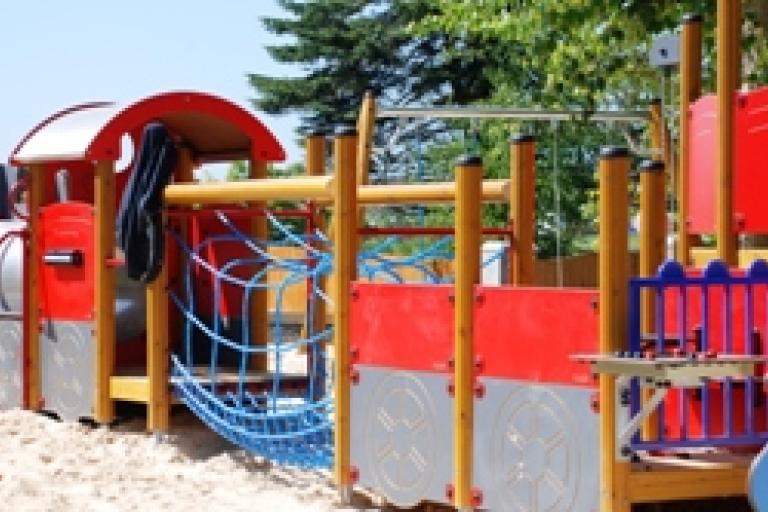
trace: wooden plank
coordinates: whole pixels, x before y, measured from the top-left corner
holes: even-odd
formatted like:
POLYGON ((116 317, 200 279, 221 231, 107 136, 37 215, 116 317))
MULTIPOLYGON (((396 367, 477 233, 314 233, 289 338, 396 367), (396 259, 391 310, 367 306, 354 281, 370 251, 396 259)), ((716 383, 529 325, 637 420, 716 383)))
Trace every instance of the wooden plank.
POLYGON ((696 465, 688 462, 687 466, 651 466, 651 470, 643 471, 636 468, 629 474, 628 492, 631 503, 647 503, 676 500, 693 500, 720 497, 738 496, 745 495, 747 490, 747 466, 714 467, 707 465, 696 465))
POLYGON ((146 376, 112 376, 109 384, 110 396, 114 400, 118 400, 142 403, 148 403, 150 400, 150 389, 149 378, 146 376))

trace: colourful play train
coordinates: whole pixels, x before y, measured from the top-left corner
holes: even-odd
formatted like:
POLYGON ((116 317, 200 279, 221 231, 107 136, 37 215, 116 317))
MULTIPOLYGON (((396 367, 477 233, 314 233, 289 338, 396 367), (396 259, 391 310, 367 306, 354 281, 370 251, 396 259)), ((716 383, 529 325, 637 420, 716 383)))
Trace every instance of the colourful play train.
POLYGON ((48 411, 67 419, 87 418, 110 424, 116 400, 146 403, 149 431, 167 432, 171 403, 181 401, 213 429, 239 445, 281 463, 331 468, 344 495, 357 484, 402 507, 430 501, 465 509, 629 511, 633 504, 745 495, 754 457, 768 439, 768 390, 765 383, 768 269, 760 251, 741 252, 748 264, 739 265, 738 236, 765 234, 768 216, 759 198, 767 90, 736 93, 737 2, 719 1, 721 56, 718 96, 699 98, 695 45, 700 44, 701 18, 689 16, 683 24, 681 142, 677 195, 679 219, 678 262, 665 261, 667 224, 665 174, 671 157, 659 104, 639 116, 650 124, 653 159, 640 166, 641 219, 640 276, 630 276, 628 192, 632 157, 624 148, 604 148, 597 163, 600 186, 600 276, 594 288, 548 288, 536 286, 534 249, 535 139, 523 135, 510 141, 510 179, 483 181, 482 159, 471 155, 457 162, 454 182, 404 185, 367 185, 376 106, 371 96, 365 99, 357 129, 341 129, 334 137, 332 174, 325 174, 326 138, 312 133, 306 143, 308 177, 267 178, 267 166, 284 158, 283 148, 266 127, 246 111, 218 97, 190 91, 161 94, 124 106, 101 102, 74 106, 44 120, 24 137, 9 159, 23 174, 5 173, 11 212, 2 224, 0 405, 48 411), (453 230, 402 228, 401 235, 455 234, 455 275, 450 283, 370 283, 357 277, 361 238, 386 232, 360 223, 367 204, 455 203, 453 230), (115 210, 138 163, 116 170, 125 137, 141 149, 146 128, 159 123, 170 133, 177 152, 171 183, 163 187, 164 246, 161 271, 150 283, 126 279, 123 254, 115 248, 115 210), (506 284, 480 284, 480 246, 483 236, 511 239, 506 284), (248 160, 250 180, 234 183, 195 183, 191 171, 199 162, 248 160), (288 285, 307 286, 304 329, 297 339, 284 338, 280 299, 288 285), (480 205, 485 201, 510 202, 510 226, 491 230, 481 225, 480 205), (278 257, 272 247, 275 236, 300 250, 300 257, 278 257), (717 233, 717 251, 694 247, 697 234, 717 233), (303 353, 306 365, 297 372, 286 368, 289 353, 303 353), (304 232, 291 231, 280 218, 302 218, 304 232), (269 207, 275 200, 295 202, 292 208, 269 207), (325 230, 324 209, 332 212, 332 228, 325 230), (270 284, 270 272, 282 272, 280 284, 270 284))

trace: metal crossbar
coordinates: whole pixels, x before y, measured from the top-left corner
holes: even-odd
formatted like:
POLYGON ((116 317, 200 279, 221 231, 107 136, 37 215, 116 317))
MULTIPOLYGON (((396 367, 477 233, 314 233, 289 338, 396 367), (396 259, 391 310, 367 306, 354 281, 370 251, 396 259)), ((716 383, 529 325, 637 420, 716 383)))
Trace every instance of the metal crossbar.
POLYGON ((497 106, 431 106, 429 107, 385 107, 377 110, 377 118, 434 118, 457 119, 509 119, 555 121, 587 121, 610 122, 646 122, 649 118, 648 113, 643 111, 592 111, 577 109, 565 110, 521 108, 497 106))

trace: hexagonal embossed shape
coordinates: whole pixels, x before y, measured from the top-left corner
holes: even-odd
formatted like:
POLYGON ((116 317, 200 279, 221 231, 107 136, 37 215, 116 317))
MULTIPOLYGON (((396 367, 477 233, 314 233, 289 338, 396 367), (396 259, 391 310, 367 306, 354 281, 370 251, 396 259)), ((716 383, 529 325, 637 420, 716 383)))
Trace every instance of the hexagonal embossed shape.
POLYGON ((451 479, 450 453, 451 449, 451 401, 446 389, 446 377, 414 372, 387 371, 360 366, 360 385, 353 386, 352 423, 352 462, 359 470, 361 484, 386 497, 388 501, 400 506, 412 506, 423 500, 444 499, 444 489, 451 479))
POLYGON ((559 386, 550 386, 492 379, 486 379, 488 393, 484 399, 476 401, 475 484, 484 491, 485 503, 490 509, 520 512, 543 512, 588 511, 597 506, 597 419, 588 408, 589 390, 559 386))

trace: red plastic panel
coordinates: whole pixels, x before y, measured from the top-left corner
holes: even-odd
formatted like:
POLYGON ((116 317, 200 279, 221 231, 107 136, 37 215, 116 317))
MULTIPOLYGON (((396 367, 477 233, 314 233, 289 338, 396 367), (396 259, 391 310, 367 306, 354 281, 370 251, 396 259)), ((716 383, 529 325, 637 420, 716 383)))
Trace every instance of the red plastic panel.
POLYGON ((766 151, 768 147, 768 88, 761 88, 739 95, 736 112, 736 142, 735 162, 736 176, 734 182, 735 219, 738 230, 748 233, 768 233, 768 210, 766 206, 765 184, 768 177, 768 167, 766 159, 766 151))
POLYGON ((354 283, 354 291, 350 309, 350 336, 354 362, 369 365, 417 371, 448 372, 448 362, 453 353, 453 323, 454 310, 451 299, 453 287, 448 285, 377 284, 377 283, 354 283))
POLYGON ((94 242, 94 210, 90 204, 75 202, 69 202, 49 205, 41 209, 39 246, 41 255, 40 268, 40 281, 38 290, 43 318, 61 320, 92 320, 94 301, 94 271, 93 264, 94 242), (73 251, 80 251, 83 257, 81 265, 48 265, 42 262, 42 255, 50 251, 73 251))
MULTIPOLYGON (((768 86, 737 95, 735 102, 735 149, 733 173, 734 228, 739 232, 750 233, 768 233, 768 211, 765 207, 765 195, 763 191, 768 173, 764 154, 768 145, 768 86)), ((701 97, 691 108, 691 150, 689 158, 691 176, 689 192, 690 205, 689 230, 697 234, 715 232, 716 187, 716 165, 718 141, 717 128, 717 105, 715 95, 701 97)))
MULTIPOLYGON (((209 244, 201 250, 200 255, 205 261, 217 269, 230 262, 237 259, 253 259, 257 256, 240 241, 222 241, 209 244)), ((195 266, 193 272, 196 297, 196 308, 203 317, 213 317, 215 276, 201 266, 195 266)), ((191 216, 190 221, 190 244, 193 249, 205 240, 216 235, 228 235, 232 233, 217 218, 206 216, 191 216)), ((217 307, 221 315, 227 318, 239 318, 242 312, 243 288, 222 282, 217 307)), ((254 273, 254 265, 233 267, 229 274, 242 279, 250 279, 254 273)), ((250 220, 246 218, 229 219, 242 232, 247 234, 250 230, 250 220)))
POLYGON ((539 382, 584 386, 595 385, 588 365, 574 363, 569 357, 576 353, 594 353, 598 351, 598 317, 597 304, 598 294, 596 290, 505 287, 484 287, 479 289, 481 299, 475 308, 475 352, 481 363, 482 375, 539 382))
POLYGON ((715 179, 717 140, 717 105, 715 96, 709 95, 701 98, 690 107, 690 138, 689 167, 690 171, 689 190, 689 211, 688 228, 690 233, 710 233, 714 231, 716 198, 714 189, 715 179))

